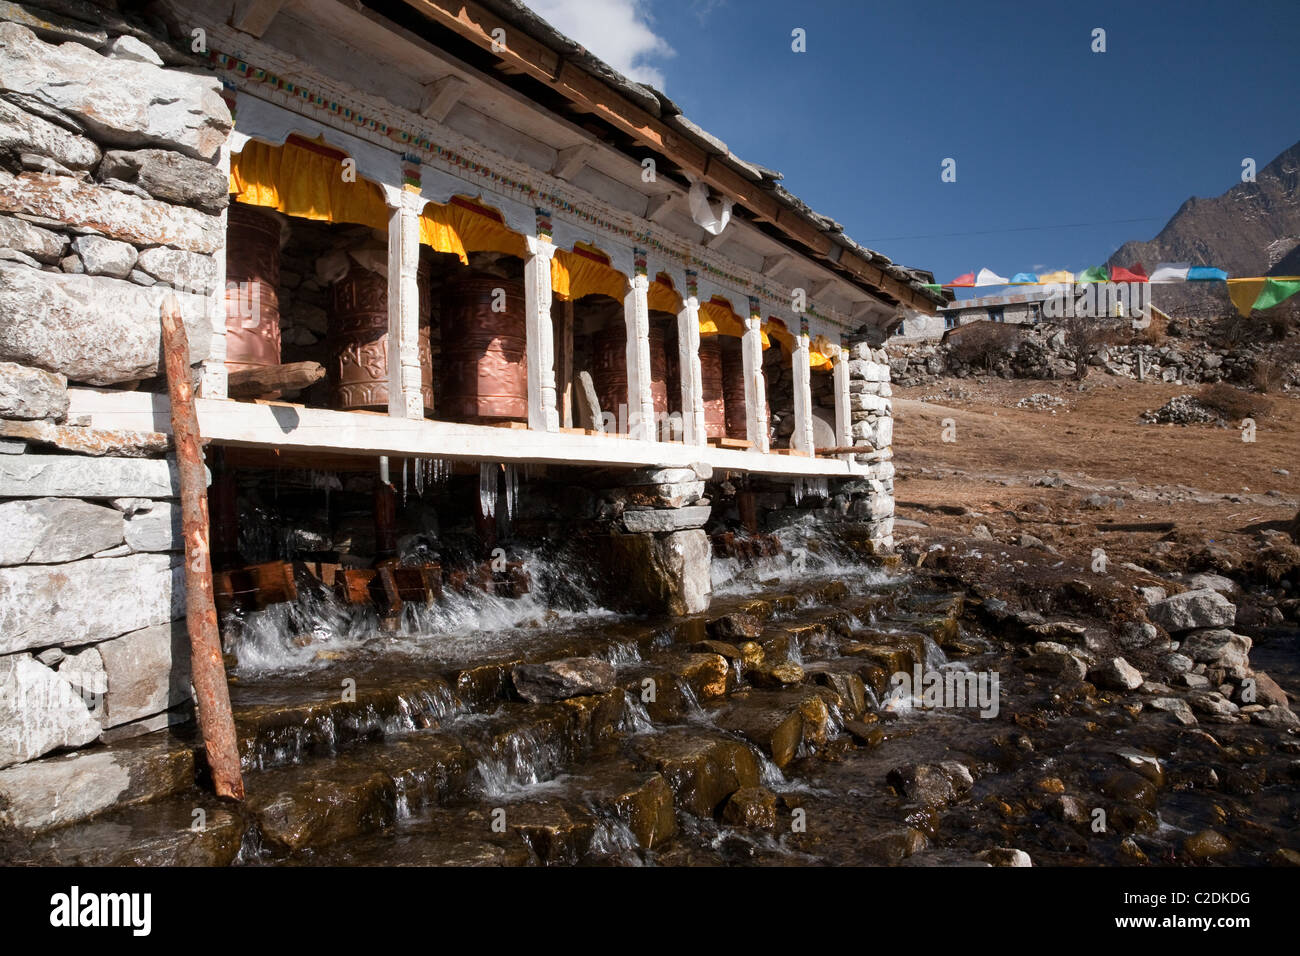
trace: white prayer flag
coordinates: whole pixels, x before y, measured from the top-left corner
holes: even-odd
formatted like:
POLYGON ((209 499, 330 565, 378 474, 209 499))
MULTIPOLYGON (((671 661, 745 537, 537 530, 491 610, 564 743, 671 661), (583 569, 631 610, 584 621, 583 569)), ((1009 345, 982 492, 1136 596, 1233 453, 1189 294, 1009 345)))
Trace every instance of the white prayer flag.
POLYGON ((987 268, 982 268, 977 275, 975 283, 976 286, 992 286, 1007 285, 1011 283, 1008 278, 999 276, 991 270, 987 268))
POLYGON ((1149 279, 1149 283, 1164 283, 1186 281, 1190 267, 1190 263, 1167 263, 1163 262, 1158 264, 1149 279))

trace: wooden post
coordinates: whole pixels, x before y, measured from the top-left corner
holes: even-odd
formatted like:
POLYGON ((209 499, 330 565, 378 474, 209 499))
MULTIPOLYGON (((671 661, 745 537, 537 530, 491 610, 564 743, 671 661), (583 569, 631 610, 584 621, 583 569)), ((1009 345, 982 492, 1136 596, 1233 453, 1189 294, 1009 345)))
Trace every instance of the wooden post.
POLYGON ((767 406, 765 380, 762 369, 762 346, 761 317, 752 314, 745 322, 746 329, 742 338, 742 351, 744 374, 747 438, 760 453, 769 452, 769 439, 767 423, 767 406))
POLYGON ((833 358, 833 376, 835 403, 835 439, 838 447, 849 447, 853 445, 848 368, 849 351, 842 346, 835 350, 833 358))
POLYGON ((810 343, 808 334, 801 332, 796 339, 797 344, 792 356, 794 415, 795 425, 791 447, 810 455, 814 453, 814 437, 812 414, 811 376, 810 361, 810 343))
POLYGON ((196 693, 200 729, 217 796, 243 800, 244 791, 227 679, 221 650, 209 552, 205 473, 191 378, 188 341, 176 298, 170 294, 163 302, 161 320, 164 356, 171 406, 172 431, 178 469, 185 550, 185 575, 187 622, 191 646, 191 676, 196 693))
POLYGON ((630 437, 651 441, 658 440, 651 383, 649 332, 648 279, 647 275, 637 274, 632 279, 624 300, 624 309, 627 334, 626 354, 628 395, 627 419, 630 437))
POLYGON ((685 444, 702 446, 707 444, 699 350, 700 342, 698 313, 699 305, 697 297, 692 295, 683 300, 683 308, 678 314, 678 339, 683 425, 683 439, 685 444))
POLYGON ((419 343, 419 288, 417 279, 419 262, 419 216, 425 202, 417 192, 389 187, 384 192, 389 208, 388 263, 388 323, 387 349, 389 397, 389 414, 394 417, 422 419, 424 414, 419 343))
POLYGON ((556 389, 554 363, 554 337, 551 315, 552 298, 551 263, 555 248, 551 241, 538 237, 526 237, 529 254, 524 263, 528 414, 530 429, 552 432, 558 431, 559 421, 556 404, 556 389))
POLYGON ((575 427, 574 360, 574 305, 571 299, 561 302, 557 300, 553 306, 560 312, 560 320, 557 326, 557 392, 561 425, 566 428, 575 427))

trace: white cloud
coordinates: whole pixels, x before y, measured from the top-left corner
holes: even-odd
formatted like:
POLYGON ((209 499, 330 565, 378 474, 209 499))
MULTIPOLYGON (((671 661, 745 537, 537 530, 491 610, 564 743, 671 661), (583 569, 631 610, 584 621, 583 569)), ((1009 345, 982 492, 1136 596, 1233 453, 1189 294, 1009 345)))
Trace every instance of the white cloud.
POLYGON ((631 79, 665 89, 665 78, 662 69, 652 62, 672 57, 674 53, 670 45, 652 29, 650 17, 643 4, 635 0, 528 0, 528 5, 558 30, 584 46, 611 66, 631 79))

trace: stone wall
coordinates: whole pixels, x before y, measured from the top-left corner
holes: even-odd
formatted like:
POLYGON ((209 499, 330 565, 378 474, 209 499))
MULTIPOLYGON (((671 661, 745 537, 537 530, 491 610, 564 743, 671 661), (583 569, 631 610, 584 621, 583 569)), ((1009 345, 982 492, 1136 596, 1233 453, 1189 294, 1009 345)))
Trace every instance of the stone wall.
POLYGON ((162 374, 159 315, 164 295, 175 293, 183 312, 193 364, 209 357, 214 321, 224 326, 220 284, 228 187, 220 156, 232 122, 218 85, 187 52, 170 47, 157 24, 129 22, 109 7, 61 3, 0 4, 0 413, 0 769, 55 751, 149 730, 188 717, 190 697, 176 474, 166 435, 100 431, 68 417, 70 384, 131 389, 162 374))
POLYGON ((889 358, 883 348, 873 348, 867 341, 850 343, 849 376, 849 403, 851 412, 853 445, 863 451, 853 456, 858 463, 867 466, 868 474, 861 479, 846 482, 838 491, 849 496, 848 515, 863 524, 863 536, 870 544, 871 551, 884 553, 890 551, 893 545, 894 485, 892 399, 889 358))

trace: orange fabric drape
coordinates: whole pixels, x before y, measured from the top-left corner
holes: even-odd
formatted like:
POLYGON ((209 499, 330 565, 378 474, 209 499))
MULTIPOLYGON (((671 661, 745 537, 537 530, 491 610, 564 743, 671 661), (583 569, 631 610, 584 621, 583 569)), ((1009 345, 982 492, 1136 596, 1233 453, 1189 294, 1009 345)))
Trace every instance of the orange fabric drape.
POLYGON ((247 204, 275 209, 288 215, 320 221, 356 223, 379 229, 387 229, 389 214, 380 186, 363 179, 345 181, 342 163, 346 155, 319 142, 291 136, 282 146, 274 146, 251 140, 231 160, 229 187, 233 199, 247 204))
MULTIPOLYGON (((735 337, 743 337, 745 330, 744 322, 732 309, 727 301, 716 297, 700 304, 699 311, 699 326, 701 336, 720 334, 735 337)), ((766 329, 759 328, 764 351, 770 347, 771 342, 766 329)))
POLYGON ((602 294, 619 301, 623 300, 628 288, 628 279, 610 265, 607 256, 579 242, 573 251, 557 249, 552 259, 552 288, 556 297, 562 300, 575 300, 591 294, 602 294))
POLYGON ((455 196, 446 204, 431 202, 422 209, 420 225, 420 242, 439 252, 455 254, 464 265, 468 263, 467 252, 495 251, 523 258, 527 257, 527 247, 523 237, 509 229, 497 211, 460 196, 455 196))
POLYGON ((683 301, 673 286, 670 279, 661 272, 648 286, 648 307, 653 310, 671 313, 675 315, 680 312, 683 307, 683 301))
POLYGON ((786 353, 793 353, 796 347, 795 336, 790 332, 781 319, 769 315, 767 320, 763 323, 762 330, 768 335, 769 339, 774 339, 779 342, 786 353))

